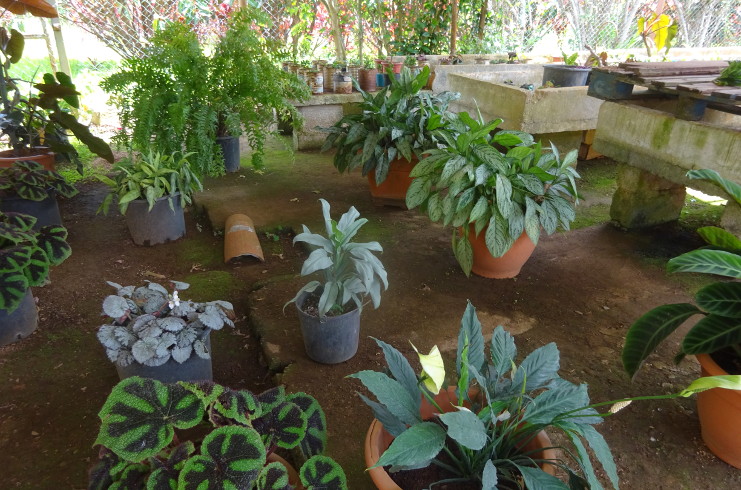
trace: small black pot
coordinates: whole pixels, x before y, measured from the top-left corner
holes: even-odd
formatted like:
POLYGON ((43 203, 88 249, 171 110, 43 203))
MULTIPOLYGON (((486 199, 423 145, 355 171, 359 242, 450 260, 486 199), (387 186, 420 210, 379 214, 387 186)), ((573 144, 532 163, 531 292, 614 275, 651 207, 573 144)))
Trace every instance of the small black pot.
POLYGON ((588 84, 589 75, 591 71, 591 67, 576 66, 570 65, 543 65, 544 69, 542 83, 544 86, 549 80, 557 87, 584 86, 588 84))
MULTIPOLYGON (((136 376, 154 379, 164 383, 174 383, 180 381, 184 381, 191 382, 204 380, 209 381, 213 381, 212 366, 212 358, 204 359, 193 352, 190 358, 181 364, 172 359, 160 366, 147 366, 134 362, 126 367, 116 366, 119 377, 122 380, 129 377, 136 376)), ((206 344, 209 354, 211 351, 210 330, 206 337, 206 344)))
POLYGON ((226 136, 222 137, 217 137, 216 140, 221 149, 224 160, 226 172, 232 173, 238 171, 240 167, 240 157, 239 138, 234 136, 226 136))
POLYGON ((2 346, 16 342, 30 335, 38 327, 38 317, 37 308, 30 288, 29 288, 17 308, 10 313, 6 310, 0 310, 0 346, 2 346))
POLYGON ((44 226, 51 225, 62 225, 62 220, 56 198, 55 190, 48 190, 48 197, 40 201, 35 201, 22 198, 18 196, 0 197, 0 211, 5 213, 10 212, 22 213, 36 217, 37 221, 33 228, 37 230, 44 226))
POLYGON ((180 203, 180 193, 171 196, 173 206, 171 210, 168 197, 158 198, 150 212, 147 200, 143 199, 130 202, 125 215, 127 225, 133 241, 138 245, 150 246, 176 240, 185 235, 185 228, 184 213, 180 203))
POLYGON ((343 362, 353 357, 357 352, 359 341, 360 319, 360 312, 358 308, 339 316, 320 318, 318 316, 310 315, 303 311, 302 307, 309 295, 315 293, 303 293, 295 303, 298 310, 302 333, 307 354, 314 361, 325 364, 334 364, 343 362))

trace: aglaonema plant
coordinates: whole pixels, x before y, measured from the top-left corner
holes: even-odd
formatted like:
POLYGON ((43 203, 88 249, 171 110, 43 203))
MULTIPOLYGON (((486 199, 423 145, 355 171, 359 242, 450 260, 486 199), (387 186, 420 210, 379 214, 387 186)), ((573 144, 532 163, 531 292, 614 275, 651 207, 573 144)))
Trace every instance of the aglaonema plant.
POLYGON ((53 225, 41 227, 38 231, 33 229, 37 218, 19 213, 0 213, 0 309, 11 313, 17 308, 29 288, 43 284, 47 278, 51 266, 58 265, 71 255, 71 247, 66 241, 67 231, 63 226, 53 225))
POLYGON ((151 379, 132 377, 124 380, 114 387, 99 414, 101 425, 96 444, 100 445, 100 459, 90 472, 90 488, 176 488, 180 489, 229 488, 266 490, 291 489, 299 482, 289 482, 287 469, 281 462, 268 462, 268 456, 277 449, 298 449, 306 460, 299 470, 300 482, 306 489, 338 490, 347 488, 346 478, 342 469, 334 460, 322 454, 326 443, 326 419, 317 401, 305 393, 286 394, 283 387, 276 387, 257 395, 245 390, 235 390, 210 382, 166 384, 151 379), (211 430, 200 440, 186 440, 180 431, 201 426, 211 430))

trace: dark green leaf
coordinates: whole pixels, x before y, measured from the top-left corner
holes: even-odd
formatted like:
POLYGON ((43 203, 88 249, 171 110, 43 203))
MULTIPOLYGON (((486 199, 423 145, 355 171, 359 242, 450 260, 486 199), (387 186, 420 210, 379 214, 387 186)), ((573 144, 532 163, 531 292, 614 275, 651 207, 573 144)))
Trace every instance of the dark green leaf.
POLYGON ((290 449, 298 446, 303 439, 307 428, 307 419, 305 414, 296 404, 288 402, 283 402, 278 405, 268 412, 263 414, 257 418, 252 420, 252 426, 262 435, 264 440, 268 446, 276 445, 281 448, 290 449))
POLYGON ((263 467, 258 476, 256 487, 257 490, 293 490, 293 487, 289 483, 288 474, 284 465, 279 462, 272 462, 263 467))
POLYGON ((698 170, 692 170, 687 173, 687 177, 691 179, 706 180, 717 185, 727 192, 738 204, 741 204, 741 185, 723 178, 718 172, 708 169, 702 169, 698 170))
POLYGON ((708 244, 730 252, 736 252, 741 251, 741 241, 736 236, 721 228, 713 226, 709 226, 696 229, 698 233, 708 244))
POLYGON ((416 423, 421 420, 419 412, 416 408, 419 402, 411 397, 405 388, 397 381, 381 373, 372 371, 362 371, 348 376, 359 379, 376 397, 380 403, 386 406, 389 410, 392 413, 404 423, 411 425, 416 423))
POLYGON ((741 278, 741 257, 733 253, 719 250, 701 249, 683 254, 670 260, 667 265, 668 272, 694 272, 718 275, 735 278, 741 278))
POLYGON ((454 412, 444 413, 439 416, 440 420, 448 426, 448 436, 467 448, 477 451, 482 449, 488 440, 486 430, 482 421, 472 412, 468 410, 462 410, 454 412))
POLYGON ((481 324, 477 316, 475 308, 469 300, 461 320, 461 325, 458 336, 458 344, 456 360, 456 367, 459 373, 462 366, 462 351, 464 347, 468 346, 468 363, 479 371, 483 370, 486 363, 484 341, 481 324))
POLYGON ((307 490, 347 490, 347 481, 343 470, 335 461, 326 456, 316 455, 305 462, 300 471, 301 482, 307 490))
POLYGON ((526 488, 542 490, 568 490, 569 488, 566 484, 554 476, 544 472, 542 469, 530 467, 514 464, 514 465, 522 475, 526 488))
POLYGON ((729 318, 711 314, 701 319, 687 334, 683 340, 682 345, 682 352, 688 354, 712 353, 727 347, 741 343, 741 318, 729 318))
POLYGON ((446 434, 442 427, 432 422, 421 422, 412 426, 393 440, 390 446, 381 456, 378 462, 372 467, 380 467, 388 465, 401 466, 413 466, 432 459, 442 450, 445 440, 446 434))
POLYGON ((305 458, 324 453, 327 440, 327 427, 325 415, 317 400, 313 397, 303 392, 298 392, 287 396, 287 401, 296 405, 303 411, 307 424, 304 438, 300 441, 300 448, 305 458))
POLYGON ((406 199, 406 204, 409 209, 413 209, 422 204, 427 199, 430 194, 431 188, 431 181, 426 178, 415 178, 412 182, 407 192, 406 199))
POLYGON ((697 305, 706 312, 726 317, 741 318, 741 283, 735 282, 717 282, 709 285, 701 289, 696 295, 697 305))
POLYGON ((492 336, 490 353, 493 366, 498 376, 496 377, 502 377, 512 368, 512 364, 516 357, 517 351, 514 340, 514 337, 501 326, 497 326, 494 331, 492 336))
POLYGON ((408 393, 411 399, 416 401, 416 410, 419 410, 421 399, 421 392, 419 388, 416 375, 413 369, 405 357, 396 349, 390 345, 378 339, 373 339, 382 350, 390 373, 401 385, 408 393))

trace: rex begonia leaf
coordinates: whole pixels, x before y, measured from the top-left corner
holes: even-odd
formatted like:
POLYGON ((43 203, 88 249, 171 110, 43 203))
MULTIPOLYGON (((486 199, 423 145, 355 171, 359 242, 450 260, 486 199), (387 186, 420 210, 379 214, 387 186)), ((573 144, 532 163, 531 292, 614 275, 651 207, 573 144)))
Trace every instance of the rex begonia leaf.
POLYGON ((60 226, 54 226, 50 225, 41 228, 37 237, 37 246, 42 249, 47 256, 51 265, 58 265, 71 255, 72 250, 70 246, 66 241, 68 233, 64 227, 60 226))
POLYGON ((5 310, 10 313, 16 309, 27 292, 28 286, 28 281, 25 275, 20 272, 4 272, 0 271, 0 310, 5 310))
POLYGON ((164 384, 156 380, 137 377, 132 377, 123 380, 116 385, 107 399, 99 414, 101 425, 96 442, 110 449, 122 458, 132 461, 140 461, 156 455, 172 441, 175 428, 184 429, 194 427, 203 419, 204 407, 198 397, 178 384, 164 384))
POLYGON ((258 402, 253 394, 246 390, 233 390, 226 388, 218 397, 215 404, 213 406, 215 411, 224 417, 242 424, 249 425, 252 418, 260 415, 261 411, 258 402))
POLYGON ((347 490, 347 485, 346 475, 340 466, 333 460, 327 456, 317 455, 306 461, 300 470, 300 474, 301 482, 307 490, 347 490))
POLYGON ((297 392, 287 396, 287 401, 296 405, 302 410, 307 420, 307 424, 304 438, 300 441, 300 449, 306 458, 323 453, 327 442, 327 427, 325 415, 317 400, 312 396, 302 392, 297 392))
POLYGON ((256 488, 258 490, 293 490, 294 487, 290 485, 287 470, 280 462, 272 462, 265 466, 259 473, 256 488))
POLYGON ((266 461, 266 451, 258 433, 254 429, 238 426, 226 426, 215 429, 205 437, 201 447, 201 454, 190 458, 184 465, 179 477, 178 487, 186 490, 206 488, 251 488, 258 476, 266 461))
POLYGON ((268 412, 264 412, 261 416, 252 421, 253 427, 262 435, 266 446, 276 445, 281 448, 290 449, 297 447, 305 435, 307 426, 307 419, 305 414, 296 404, 288 402, 284 402, 279 404, 268 412))

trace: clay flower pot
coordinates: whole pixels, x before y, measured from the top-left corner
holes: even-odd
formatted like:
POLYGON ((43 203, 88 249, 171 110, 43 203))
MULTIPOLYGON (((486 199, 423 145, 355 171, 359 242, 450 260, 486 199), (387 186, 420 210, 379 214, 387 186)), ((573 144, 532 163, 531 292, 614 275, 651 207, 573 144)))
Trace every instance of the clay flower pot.
POLYGON ((55 171, 55 154, 46 147, 34 147, 30 153, 18 156, 14 149, 0 151, 0 167, 9 167, 17 161, 34 161, 42 165, 46 170, 55 171))
POLYGON ((493 257, 485 243, 486 228, 483 229, 477 237, 475 233, 474 225, 470 225, 468 239, 472 246, 473 250, 473 261, 472 272, 482 277, 502 279, 503 278, 512 278, 518 275, 522 267, 527 262, 536 247, 525 232, 516 240, 510 249, 505 254, 500 257, 493 257))
POLYGON ((408 175, 418 162, 418 158, 414 155, 412 163, 403 158, 397 159, 390 162, 389 169, 386 179, 380 184, 377 184, 375 178, 375 169, 368 173, 368 177, 372 199, 374 204, 378 206, 392 206, 407 209, 406 204, 406 194, 413 179, 408 175))
MULTIPOLYGON (((390 445, 394 438, 383 428, 383 424, 378 419, 373 419, 366 436, 364 448, 365 463, 367 468, 374 466, 378 461, 383 453, 390 445)), ((557 450, 551 448, 552 444, 546 433, 541 430, 532 441, 521 449, 525 450, 542 449, 541 453, 536 453, 532 458, 539 459, 558 459, 557 450)), ((380 490, 403 490, 396 484, 383 467, 378 467, 367 470, 376 487, 380 490)), ((454 403, 458 403, 455 393, 455 387, 449 387, 447 391, 441 391, 435 398, 436 403, 447 413, 454 410, 454 403)), ((431 419, 436 412, 430 403, 423 399, 420 409, 420 414, 424 420, 431 419)), ((541 464, 541 469, 550 475, 555 475, 555 467, 550 464, 541 464)))
MULTIPOLYGON (((697 394, 697 405, 703 441, 714 454, 724 461, 737 468, 741 468, 741 392, 737 391, 719 388, 714 388, 697 394)), ((707 354, 697 354, 697 358, 700 363, 702 376, 716 376, 729 374, 723 369, 707 354)))

